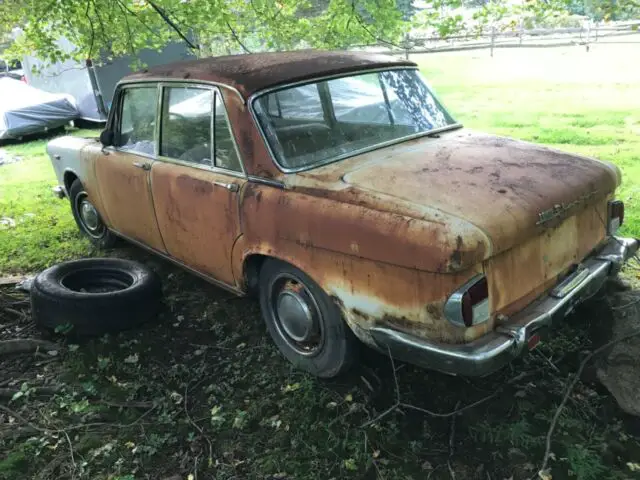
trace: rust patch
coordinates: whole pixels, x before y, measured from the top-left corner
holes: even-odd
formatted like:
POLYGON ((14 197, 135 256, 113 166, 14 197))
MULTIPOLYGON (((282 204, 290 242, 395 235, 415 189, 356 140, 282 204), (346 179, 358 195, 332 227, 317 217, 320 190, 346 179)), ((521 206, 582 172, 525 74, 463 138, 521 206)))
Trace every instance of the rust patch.
POLYGON ((191 175, 184 174, 177 177, 176 182, 178 189, 187 189, 191 190, 194 194, 199 195, 205 195, 210 194, 213 189, 213 185, 209 181, 191 176, 191 175))
POLYGON ((231 269, 231 255, 233 245, 240 233, 238 202, 238 194, 223 188, 215 188, 214 182, 227 183, 231 181, 242 184, 242 179, 228 177, 222 174, 164 162, 156 162, 151 170, 153 192, 158 224, 168 252, 172 256, 194 269, 211 276, 227 284, 234 284, 234 278, 231 269))
POLYGON ((148 181, 149 172, 135 167, 131 164, 141 158, 136 155, 114 151, 106 155, 101 155, 95 163, 96 182, 104 208, 106 212, 110 227, 127 236, 143 243, 161 252, 166 251, 155 217, 153 200, 148 181))
POLYGON ((508 315, 523 307, 557 281, 558 276, 587 256, 605 237, 605 227, 600 218, 606 210, 606 198, 596 206, 592 206, 533 237, 520 245, 484 262, 486 274, 489 282, 490 311, 508 315))

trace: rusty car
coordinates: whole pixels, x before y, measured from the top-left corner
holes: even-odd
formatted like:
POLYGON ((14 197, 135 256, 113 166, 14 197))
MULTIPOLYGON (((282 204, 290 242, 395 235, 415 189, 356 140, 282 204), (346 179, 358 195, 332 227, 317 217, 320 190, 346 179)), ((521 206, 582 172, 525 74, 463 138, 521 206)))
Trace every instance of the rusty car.
POLYGON ((624 204, 614 196, 622 174, 613 164, 463 127, 442 104, 413 61, 364 52, 295 51, 204 58, 149 68, 128 76, 118 83, 107 124, 99 140, 66 136, 49 141, 47 148, 59 182, 56 194, 70 199, 72 213, 81 231, 99 247, 109 247, 118 237, 139 245, 236 294, 257 296, 268 332, 283 355, 298 367, 322 378, 338 375, 353 363, 362 344, 403 361, 450 374, 477 376, 488 375, 537 346, 577 305, 593 295, 638 250, 638 240, 616 235, 624 216, 624 204))

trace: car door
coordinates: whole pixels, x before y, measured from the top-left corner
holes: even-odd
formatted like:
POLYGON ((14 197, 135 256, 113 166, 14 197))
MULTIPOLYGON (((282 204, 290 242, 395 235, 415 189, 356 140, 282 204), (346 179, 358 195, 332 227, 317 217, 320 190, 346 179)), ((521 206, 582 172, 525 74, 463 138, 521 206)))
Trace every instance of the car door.
POLYGON ((114 104, 116 111, 110 126, 114 132, 114 146, 106 148, 94 164, 102 202, 111 228, 120 234, 161 252, 166 252, 155 216, 150 186, 150 172, 156 157, 157 145, 157 117, 159 86, 154 83, 128 86, 121 88, 114 104))
POLYGON ((246 178, 229 126, 222 98, 215 87, 168 83, 162 85, 160 143, 160 155, 151 170, 151 185, 157 220, 168 254, 191 268, 230 286, 234 282, 231 266, 231 251, 234 243, 240 234, 239 215, 239 192, 246 178))

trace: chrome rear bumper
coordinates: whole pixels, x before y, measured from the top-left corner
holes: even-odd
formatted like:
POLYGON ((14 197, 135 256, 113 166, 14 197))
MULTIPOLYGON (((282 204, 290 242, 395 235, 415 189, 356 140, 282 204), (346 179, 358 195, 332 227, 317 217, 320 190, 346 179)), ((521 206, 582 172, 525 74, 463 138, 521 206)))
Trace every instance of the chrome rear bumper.
POLYGON ((447 373, 471 376, 482 376, 492 373, 528 350, 528 345, 531 338, 571 312, 575 306, 597 293, 608 277, 617 273, 627 259, 634 255, 640 243, 636 239, 612 237, 599 251, 586 258, 578 269, 541 298, 535 301, 497 327, 496 330, 472 342, 464 344, 446 344, 434 342, 391 329, 382 327, 375 327, 369 331, 382 352, 389 352, 396 358, 431 369, 442 371, 447 373))

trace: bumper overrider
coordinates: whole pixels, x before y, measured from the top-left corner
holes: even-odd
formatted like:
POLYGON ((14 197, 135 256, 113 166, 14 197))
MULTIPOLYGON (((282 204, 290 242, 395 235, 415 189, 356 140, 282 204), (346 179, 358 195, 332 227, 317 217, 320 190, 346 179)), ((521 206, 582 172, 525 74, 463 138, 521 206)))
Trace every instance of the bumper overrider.
POLYGON ((446 344, 434 342, 395 330, 383 327, 375 327, 369 331, 382 352, 390 352, 393 357, 427 368, 454 374, 470 376, 481 376, 489 374, 499 369, 528 350, 530 342, 546 330, 555 322, 562 319, 573 310, 575 306, 597 293, 607 278, 618 273, 625 261, 635 254, 639 245, 638 239, 611 237, 603 247, 585 259, 577 269, 545 295, 532 303, 497 327, 494 331, 474 341, 463 344, 446 344))

